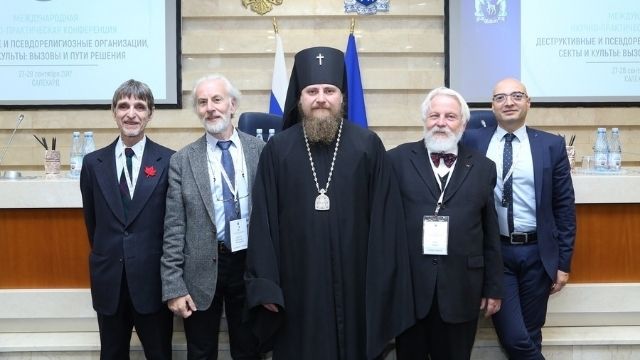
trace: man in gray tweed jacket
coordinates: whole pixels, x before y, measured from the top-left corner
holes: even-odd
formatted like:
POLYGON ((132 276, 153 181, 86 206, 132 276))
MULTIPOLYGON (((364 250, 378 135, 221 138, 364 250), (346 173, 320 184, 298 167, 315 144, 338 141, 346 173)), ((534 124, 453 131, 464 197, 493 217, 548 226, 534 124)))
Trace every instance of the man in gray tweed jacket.
POLYGON ((246 295, 244 279, 248 221, 251 207, 251 192, 258 162, 264 143, 258 139, 236 130, 230 121, 237 108, 240 93, 223 75, 211 75, 198 80, 192 92, 195 110, 206 130, 205 135, 176 153, 170 160, 169 187, 167 194, 163 251, 161 266, 163 299, 173 313, 183 318, 189 359, 216 359, 218 350, 218 333, 223 303, 229 330, 231 354, 234 359, 261 359, 257 349, 257 341, 242 318, 246 295))

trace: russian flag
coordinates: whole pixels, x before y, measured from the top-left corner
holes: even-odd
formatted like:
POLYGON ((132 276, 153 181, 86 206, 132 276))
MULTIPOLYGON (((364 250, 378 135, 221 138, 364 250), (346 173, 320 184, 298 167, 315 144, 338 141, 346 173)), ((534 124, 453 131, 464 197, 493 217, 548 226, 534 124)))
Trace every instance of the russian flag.
POLYGON ((271 114, 282 116, 285 103, 287 90, 288 86, 287 81, 287 77, 285 61, 283 47, 281 39, 278 33, 276 32, 275 37, 276 41, 276 45, 274 65, 272 80, 272 86, 270 99, 269 112, 271 114))
POLYGON ((348 93, 348 106, 347 113, 348 119, 364 128, 368 128, 364 97, 357 51, 354 34, 352 33, 349 35, 347 49, 345 55, 345 65, 347 73, 348 93))

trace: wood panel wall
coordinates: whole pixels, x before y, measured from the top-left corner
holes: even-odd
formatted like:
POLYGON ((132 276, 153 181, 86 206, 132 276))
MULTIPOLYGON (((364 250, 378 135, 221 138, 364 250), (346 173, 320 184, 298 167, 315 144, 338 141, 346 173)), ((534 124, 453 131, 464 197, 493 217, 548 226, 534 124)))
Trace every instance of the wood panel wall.
MULTIPOLYGON (((265 16, 258 15, 244 8, 240 0, 182 0, 182 69, 184 109, 157 111, 148 131, 149 135, 161 143, 177 150, 204 133, 192 111, 189 99, 193 81, 201 76, 215 72, 226 74, 244 94, 238 111, 267 111, 273 62, 274 40, 272 17, 277 17, 286 56, 287 67, 290 72, 294 53, 303 48, 322 45, 345 50, 352 14, 344 14, 342 1, 306 0, 286 0, 265 16)), ((356 16, 356 35, 370 127, 379 134, 388 148, 421 138, 421 125, 419 111, 420 104, 429 89, 444 85, 444 0, 392 0, 390 12, 371 16, 356 16)), ((68 110, 24 110, 25 119, 0 170, 42 170, 42 150, 32 137, 32 133, 48 137, 57 136, 63 164, 67 168, 71 131, 76 130, 94 130, 98 148, 107 145, 118 135, 109 110, 68 110)), ((576 133, 577 159, 590 152, 596 126, 620 127, 624 146, 624 159, 627 165, 640 165, 640 107, 623 108, 535 108, 530 111, 529 124, 553 132, 576 133)), ((7 141, 19 111, 0 111, 0 145, 7 141)), ((585 86, 598 86, 587 81, 585 86)))
MULTIPOLYGON (((89 247, 81 209, 0 209, 0 288, 89 288, 88 265, 89 247)), ((636 220, 640 215, 640 204, 582 204, 577 206, 578 231, 571 273, 570 283, 640 282, 640 242, 638 238, 640 231, 640 223, 636 220)))

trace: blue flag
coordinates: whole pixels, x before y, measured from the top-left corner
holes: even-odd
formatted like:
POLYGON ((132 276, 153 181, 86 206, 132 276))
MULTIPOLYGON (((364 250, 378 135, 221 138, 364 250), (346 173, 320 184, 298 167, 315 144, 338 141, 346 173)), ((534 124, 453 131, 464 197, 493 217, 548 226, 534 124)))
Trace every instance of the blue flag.
POLYGON ((281 39, 278 33, 275 34, 276 44, 274 66, 272 78, 272 87, 270 99, 269 113, 272 114, 282 116, 283 113, 288 85, 285 61, 283 47, 281 39))
POLYGON ((368 128, 363 90, 360 72, 358 57, 354 34, 349 34, 348 43, 345 55, 345 63, 347 75, 348 91, 348 101, 347 118, 354 123, 359 125, 364 128, 368 128))

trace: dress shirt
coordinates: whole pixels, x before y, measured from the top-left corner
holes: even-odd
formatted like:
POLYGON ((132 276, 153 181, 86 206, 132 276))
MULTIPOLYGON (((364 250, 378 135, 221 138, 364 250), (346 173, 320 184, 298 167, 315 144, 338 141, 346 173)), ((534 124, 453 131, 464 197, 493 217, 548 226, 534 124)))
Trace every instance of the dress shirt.
MULTIPOLYGON (((221 159, 222 151, 217 145, 218 139, 206 132, 207 148, 208 169, 213 201, 215 218, 214 221, 216 228, 218 241, 224 241, 225 233, 225 221, 224 202, 222 184, 225 180, 222 174, 222 166, 221 159)), ((240 203, 241 218, 248 219, 249 215, 249 197, 247 166, 239 136, 235 128, 230 139, 232 143, 229 149, 234 165, 237 195, 240 203)))
MULTIPOLYGON (((134 155, 132 158, 132 173, 130 178, 133 186, 130 187, 130 196, 132 200, 140 169, 146 143, 146 135, 137 143, 130 148, 134 151, 134 155)), ((124 151, 127 146, 123 142, 121 137, 115 147, 116 170, 117 180, 119 183, 123 171, 126 167, 126 156, 124 151)))
MULTIPOLYGON (((536 208, 533 163, 531 149, 525 125, 513 132, 515 136, 512 143, 513 147, 513 206, 514 228, 514 232, 531 232, 536 230, 536 208)), ((497 175, 497 182, 494 192, 494 198, 496 207, 502 206, 503 181, 502 174, 503 167, 502 163, 506 130, 498 126, 487 148, 487 157, 496 163, 497 175)))

